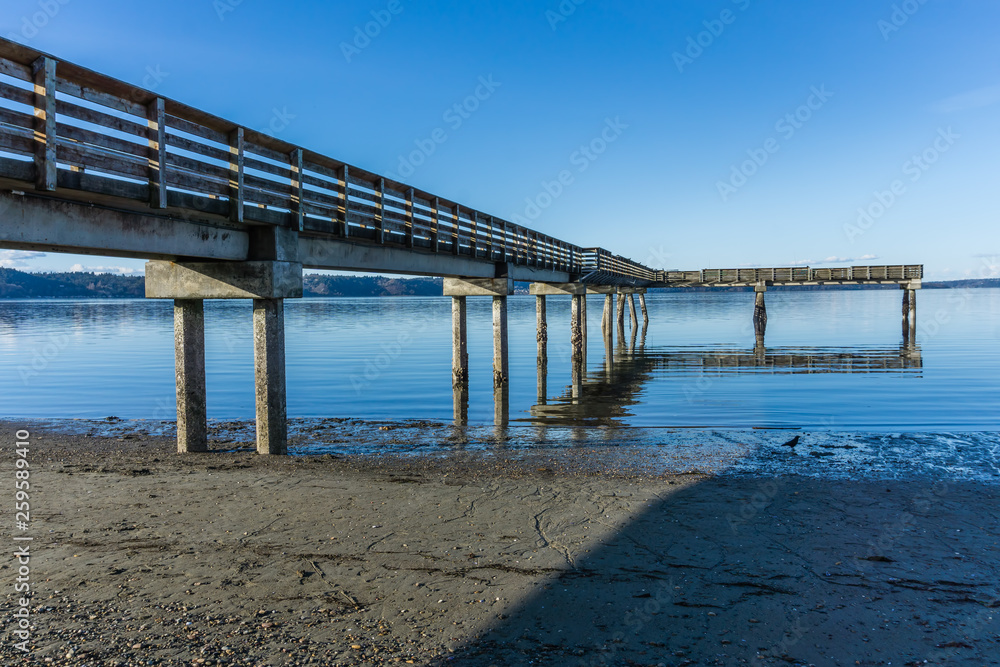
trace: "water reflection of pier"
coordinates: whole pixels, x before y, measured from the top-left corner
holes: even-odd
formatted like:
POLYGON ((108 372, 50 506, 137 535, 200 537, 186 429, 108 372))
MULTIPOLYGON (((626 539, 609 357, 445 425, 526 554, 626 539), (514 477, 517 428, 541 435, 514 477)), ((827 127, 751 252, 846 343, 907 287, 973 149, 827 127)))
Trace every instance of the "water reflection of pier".
POLYGON ((551 398, 547 394, 547 364, 538 363, 538 403, 530 409, 530 417, 523 420, 542 425, 624 426, 623 420, 630 415, 630 407, 637 404, 643 388, 656 375, 668 374, 691 378, 696 382, 701 378, 748 374, 818 374, 895 373, 920 374, 923 368, 920 348, 908 341, 897 347, 848 348, 767 348, 759 343, 754 348, 662 348, 646 350, 644 329, 639 336, 634 330, 630 338, 614 346, 606 339, 604 366, 586 372, 579 366, 574 367, 572 381, 559 395, 551 398))

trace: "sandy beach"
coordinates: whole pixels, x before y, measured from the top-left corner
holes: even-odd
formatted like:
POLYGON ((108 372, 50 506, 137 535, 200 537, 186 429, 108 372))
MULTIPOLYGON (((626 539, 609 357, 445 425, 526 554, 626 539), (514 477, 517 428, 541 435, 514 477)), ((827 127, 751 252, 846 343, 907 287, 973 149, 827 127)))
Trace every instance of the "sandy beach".
MULTIPOLYGON (((23 655, 10 634, 18 560, 7 558, 0 567, 8 631, 0 653, 3 664, 142 665, 852 665, 1000 665, 1000 515, 995 484, 942 478, 845 480, 799 475, 730 475, 691 470, 657 474, 610 472, 549 452, 483 455, 477 451, 430 457, 325 456, 262 458, 246 449, 180 457, 170 437, 144 434, 86 435, 57 432, 35 423, 31 429, 31 651, 23 655)), ((4 422, 3 495, 14 496, 13 435, 22 425, 4 422)), ((10 546, 13 521, 12 501, 4 500, 3 530, 10 546)))

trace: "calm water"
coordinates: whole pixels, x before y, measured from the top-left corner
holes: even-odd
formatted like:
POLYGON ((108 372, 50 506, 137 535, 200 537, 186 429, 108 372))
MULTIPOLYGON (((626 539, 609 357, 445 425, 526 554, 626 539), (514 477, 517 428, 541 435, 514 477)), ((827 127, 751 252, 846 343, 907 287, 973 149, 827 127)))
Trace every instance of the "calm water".
MULTIPOLYGON (((544 397, 537 396, 534 297, 510 298, 510 418, 513 423, 732 428, 788 426, 812 429, 916 432, 1000 430, 1000 289, 926 290, 919 293, 917 345, 903 346, 899 291, 769 292, 767 348, 755 350, 751 326, 752 293, 651 294, 647 299, 651 321, 646 332, 615 346, 609 361, 600 332, 602 296, 589 299, 589 344, 586 375, 574 391, 569 350, 569 299, 549 298, 549 358, 544 397)), ((0 302, 0 377, 4 378, 1 417, 174 419, 172 306, 168 301, 29 300, 0 302)), ((289 416, 448 420, 453 416, 450 359, 450 299, 439 298, 289 300, 286 307, 289 416)), ((210 302, 206 308, 209 418, 248 419, 254 417, 251 310, 249 302, 210 302)), ((469 419, 473 424, 494 422, 490 300, 469 299, 470 394, 469 419)))

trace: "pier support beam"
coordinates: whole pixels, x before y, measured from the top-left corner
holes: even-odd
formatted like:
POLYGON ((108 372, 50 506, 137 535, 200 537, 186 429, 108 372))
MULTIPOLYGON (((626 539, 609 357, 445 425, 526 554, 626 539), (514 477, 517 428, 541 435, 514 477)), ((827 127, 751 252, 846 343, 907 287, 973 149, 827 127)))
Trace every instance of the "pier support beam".
POLYGON ((453 377, 453 387, 468 384, 467 320, 467 307, 466 296, 454 296, 452 300, 452 333, 453 355, 452 363, 453 377))
POLYGON ((259 454, 280 455, 287 453, 287 430, 284 321, 283 299, 254 299, 253 306, 254 354, 255 362, 256 428, 257 450, 259 454))
POLYGON ((493 314, 494 362, 493 366, 494 374, 494 389, 506 388, 509 384, 508 349, 508 329, 507 296, 493 296, 493 314))
POLYGON ((767 316, 765 300, 765 294, 767 290, 766 282, 760 281, 755 287, 755 305, 753 317, 754 328, 756 337, 762 337, 766 334, 767 316))
POLYGON ((614 296, 611 294, 606 294, 605 298, 602 316, 602 333, 605 338, 612 336, 613 330, 612 326, 614 305, 614 296))
POLYGON ((628 295, 629 303, 629 309, 631 320, 631 325, 634 330, 638 328, 638 321, 635 304, 634 293, 630 292, 628 295))
POLYGON ((179 453, 205 452, 208 448, 207 439, 207 419, 205 365, 204 304, 201 299, 176 299, 174 305, 177 423, 177 447, 179 453))
POLYGON ((544 404, 547 400, 547 328, 546 295, 536 295, 537 343, 537 390, 538 404, 544 404))
POLYGON ((178 376, 178 450, 182 452, 205 451, 199 430, 205 430, 204 383, 204 344, 203 299, 253 299, 253 309, 257 449, 260 454, 285 454, 287 450, 287 429, 283 299, 302 297, 302 265, 283 249, 291 243, 276 234, 271 248, 264 241, 255 245, 261 255, 279 256, 279 260, 263 259, 245 262, 210 262, 178 263, 166 261, 147 261, 145 285, 146 298, 175 299, 175 333, 179 333, 176 349, 178 376))
POLYGON ((573 295, 572 299, 571 308, 571 345, 572 359, 574 363, 578 363, 582 360, 585 341, 585 337, 583 327, 583 311, 585 307, 583 303, 584 296, 573 295))
POLYGON ((641 311, 643 317, 644 327, 648 326, 649 320, 644 291, 640 291, 639 296, 641 311))
POLYGON ((617 297, 616 314, 617 327, 620 333, 624 331, 625 321, 625 304, 626 292, 619 290, 617 297))

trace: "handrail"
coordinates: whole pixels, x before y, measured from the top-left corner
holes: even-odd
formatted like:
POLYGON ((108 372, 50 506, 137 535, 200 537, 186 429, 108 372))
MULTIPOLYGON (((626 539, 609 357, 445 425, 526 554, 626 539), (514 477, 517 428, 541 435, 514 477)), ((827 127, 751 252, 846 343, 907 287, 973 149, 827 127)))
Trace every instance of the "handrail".
POLYGON ((221 216, 238 223, 260 223, 291 227, 302 233, 428 250, 575 274, 596 273, 594 280, 654 281, 657 271, 601 249, 585 249, 416 188, 237 124, 142 89, 0 37, 0 162, 5 176, 33 182, 40 191, 73 190, 145 202, 153 209, 175 209, 201 216, 221 216))

